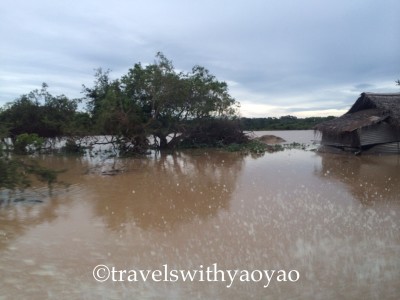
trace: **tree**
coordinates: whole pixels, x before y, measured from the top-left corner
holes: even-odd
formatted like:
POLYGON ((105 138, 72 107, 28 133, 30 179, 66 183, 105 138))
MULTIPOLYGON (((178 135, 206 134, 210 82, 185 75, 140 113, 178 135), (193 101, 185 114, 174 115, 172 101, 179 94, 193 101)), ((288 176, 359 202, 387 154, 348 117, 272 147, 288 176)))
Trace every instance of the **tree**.
POLYGON ((25 133, 29 133, 38 132, 39 128, 40 118, 39 104, 28 97, 28 95, 23 95, 12 103, 8 103, 3 110, 0 116, 0 122, 4 125, 8 132, 10 137, 14 140, 20 134, 25 133))
POLYGON ((5 188, 11 190, 26 188, 30 185, 30 180, 32 176, 51 185, 57 181, 57 175, 58 171, 51 170, 40 166, 36 163, 22 158, 11 158, 6 151, 6 143, 5 139, 8 135, 7 131, 2 123, 0 123, 0 189, 5 188))
POLYGON ((104 133, 118 135, 120 139, 137 146, 141 149, 148 145, 148 137, 153 135, 156 146, 161 149, 173 147, 196 132, 189 129, 203 121, 219 118, 231 118, 235 116, 235 107, 238 103, 229 95, 227 83, 219 81, 204 67, 195 66, 190 73, 177 72, 172 63, 161 53, 157 53, 155 62, 144 67, 139 63, 135 64, 121 79, 111 81, 107 72, 103 73, 100 68, 95 75, 95 85, 92 89, 85 87, 85 93, 88 105, 87 107, 90 114, 94 119, 99 129, 104 133))
POLYGON ((103 68, 98 68, 95 72, 95 79, 93 88, 89 88, 83 85, 83 92, 85 95, 87 107, 87 111, 90 113, 93 120, 96 121, 99 116, 103 101, 106 96, 111 84, 111 81, 109 76, 110 70, 103 71, 103 68))
POLYGON ((0 115, 0 120, 8 129, 10 137, 15 141, 18 135, 25 134, 37 134, 39 137, 50 138, 65 136, 70 130, 71 124, 75 117, 78 101, 77 99, 71 100, 64 95, 54 96, 47 91, 47 84, 43 82, 41 90, 34 90, 27 94, 21 96, 13 102, 7 104, 0 115))

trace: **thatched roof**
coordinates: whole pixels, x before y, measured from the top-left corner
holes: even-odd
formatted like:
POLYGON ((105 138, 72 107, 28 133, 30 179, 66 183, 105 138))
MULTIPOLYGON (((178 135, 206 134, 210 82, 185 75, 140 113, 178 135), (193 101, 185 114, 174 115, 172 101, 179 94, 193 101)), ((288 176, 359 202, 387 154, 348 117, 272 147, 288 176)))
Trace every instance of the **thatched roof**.
POLYGON ((363 127, 370 126, 385 120, 390 124, 400 129, 400 93, 386 94, 362 93, 361 95, 346 114, 335 119, 321 123, 315 126, 315 130, 321 131, 322 133, 335 134, 353 131, 363 127))

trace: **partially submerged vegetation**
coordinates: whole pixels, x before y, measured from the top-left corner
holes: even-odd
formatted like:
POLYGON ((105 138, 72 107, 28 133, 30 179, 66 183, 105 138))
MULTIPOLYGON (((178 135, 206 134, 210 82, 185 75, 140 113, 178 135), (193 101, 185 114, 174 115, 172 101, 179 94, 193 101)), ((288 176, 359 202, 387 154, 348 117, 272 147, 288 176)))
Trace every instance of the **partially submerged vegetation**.
POLYGON ((250 154, 261 155, 265 153, 266 152, 270 152, 268 153, 280 151, 284 149, 282 145, 278 144, 269 145, 262 142, 257 139, 254 139, 246 143, 240 144, 233 143, 226 147, 226 150, 233 152, 240 152, 244 154, 250 154))
POLYGON ((57 180, 57 175, 60 171, 50 169, 42 167, 35 161, 25 156, 16 156, 5 151, 2 144, 0 142, 0 189, 4 188, 9 190, 22 189, 29 187, 33 178, 46 183, 51 187, 57 180))
MULTIPOLYGON (((14 189, 28 186, 30 177, 35 177, 50 184, 56 182, 57 172, 44 168, 28 160, 29 154, 55 152, 82 154, 88 151, 90 156, 97 155, 100 150, 93 150, 105 145, 112 156, 144 155, 152 151, 161 151, 178 149, 211 147, 244 153, 262 154, 262 153, 282 150, 284 146, 266 144, 248 137, 243 130, 267 129, 257 118, 252 121, 238 117, 239 103, 229 94, 227 83, 218 80, 204 67, 194 66, 190 72, 178 72, 170 61, 161 53, 157 53, 154 63, 144 66, 137 62, 126 74, 116 79, 111 79, 109 70, 98 69, 95 74, 94 84, 90 87, 83 86, 83 97, 79 99, 71 99, 64 95, 55 96, 49 93, 47 84, 43 83, 42 88, 24 95, 0 108, 0 188, 14 189)), ((294 117, 283 117, 284 120, 295 121, 294 117)))
POLYGON ((67 150, 80 150, 76 142, 84 136, 103 135, 113 136, 111 143, 123 153, 144 154, 150 149, 173 149, 187 145, 206 144, 213 147, 217 142, 225 145, 233 142, 240 143, 247 142, 237 115, 238 102, 229 95, 227 83, 218 80, 204 67, 194 66, 189 73, 178 72, 167 58, 158 52, 155 63, 143 67, 140 63, 135 64, 126 74, 117 79, 110 79, 110 72, 100 69, 96 71, 93 87, 82 86, 84 97, 80 99, 70 99, 63 95, 53 96, 48 91, 45 83, 40 90, 35 90, 6 105, 0 113, 0 119, 5 136, 10 138, 12 146, 20 152, 37 150, 45 144, 43 139, 68 138, 67 150), (86 106, 86 112, 78 111, 79 102, 86 106))
POLYGON ((0 163, 0 188, 4 188, 12 190, 18 188, 22 189, 30 186, 32 176, 41 181, 45 182, 51 186, 52 184, 56 182, 57 176, 58 171, 48 169, 41 166, 36 162, 32 160, 24 158, 12 158, 1 156, 0 163))
POLYGON ((154 63, 144 66, 137 62, 126 74, 117 79, 110 79, 110 71, 96 70, 93 87, 82 86, 84 97, 80 99, 70 99, 64 95, 55 96, 49 93, 47 84, 43 84, 41 89, 22 96, 0 109, 0 188, 12 189, 29 185, 29 179, 32 175, 51 184, 56 180, 56 173, 27 162, 27 157, 16 158, 14 154, 23 155, 46 152, 59 151, 61 143, 63 152, 81 153, 98 145, 107 145, 118 155, 130 155, 145 154, 152 150, 161 150, 203 146, 212 147, 224 147, 233 143, 240 144, 248 142, 237 116, 237 108, 239 104, 228 92, 227 83, 218 80, 204 67, 194 66, 190 73, 178 72, 170 61, 162 53, 158 53, 154 63), (91 136, 105 136, 111 138, 101 139, 84 139, 91 136), (79 103, 85 107, 85 112, 78 109, 79 103))

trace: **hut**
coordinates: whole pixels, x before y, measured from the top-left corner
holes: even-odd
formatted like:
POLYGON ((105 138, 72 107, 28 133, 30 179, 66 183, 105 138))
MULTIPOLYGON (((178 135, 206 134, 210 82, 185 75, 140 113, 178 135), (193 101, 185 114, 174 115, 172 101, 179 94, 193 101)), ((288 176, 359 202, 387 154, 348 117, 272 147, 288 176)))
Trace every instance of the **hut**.
POLYGON ((385 94, 369 93, 362 93, 347 113, 340 117, 316 125, 314 129, 322 134, 321 145, 326 148, 336 149, 359 153, 363 152, 372 153, 395 153, 400 154, 400 93, 385 94))

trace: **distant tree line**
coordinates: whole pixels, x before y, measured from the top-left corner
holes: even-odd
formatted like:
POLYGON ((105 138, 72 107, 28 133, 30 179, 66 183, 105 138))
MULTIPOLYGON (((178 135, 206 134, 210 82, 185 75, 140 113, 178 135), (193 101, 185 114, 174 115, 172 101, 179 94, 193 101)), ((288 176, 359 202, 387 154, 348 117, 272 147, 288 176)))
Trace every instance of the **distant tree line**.
POLYGON ((332 116, 324 117, 318 117, 296 118, 298 117, 287 115, 289 116, 283 116, 278 118, 274 117, 262 118, 241 118, 241 123, 244 130, 252 131, 261 130, 304 130, 313 129, 314 126, 321 122, 322 122, 336 118, 332 116))

